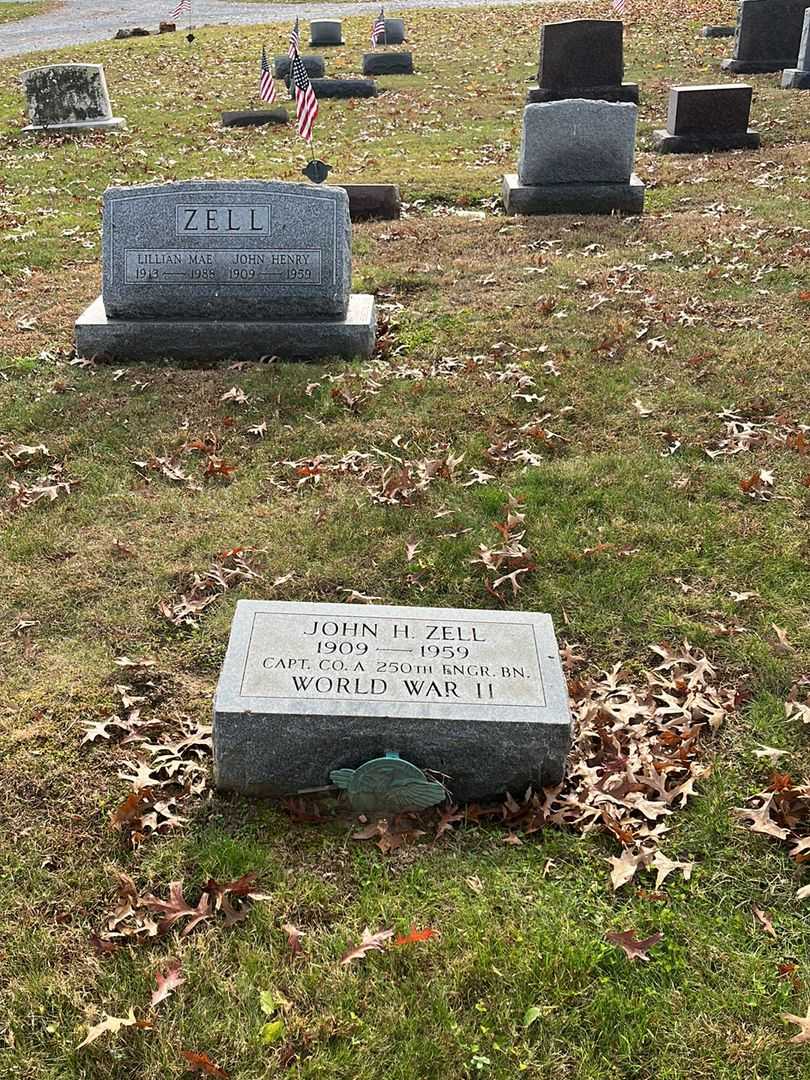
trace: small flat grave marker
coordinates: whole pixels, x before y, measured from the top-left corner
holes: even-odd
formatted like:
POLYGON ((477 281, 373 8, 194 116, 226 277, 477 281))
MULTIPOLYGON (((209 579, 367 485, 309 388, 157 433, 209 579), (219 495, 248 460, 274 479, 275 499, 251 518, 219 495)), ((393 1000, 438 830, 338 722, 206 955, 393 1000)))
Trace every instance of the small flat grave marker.
POLYGON ((444 774, 453 799, 465 801, 556 783, 561 778, 570 742, 571 721, 566 686, 550 616, 538 613, 259 601, 239 601, 214 703, 214 767, 217 787, 249 794, 278 796, 327 785, 333 770, 354 769, 391 751, 420 768, 444 774))

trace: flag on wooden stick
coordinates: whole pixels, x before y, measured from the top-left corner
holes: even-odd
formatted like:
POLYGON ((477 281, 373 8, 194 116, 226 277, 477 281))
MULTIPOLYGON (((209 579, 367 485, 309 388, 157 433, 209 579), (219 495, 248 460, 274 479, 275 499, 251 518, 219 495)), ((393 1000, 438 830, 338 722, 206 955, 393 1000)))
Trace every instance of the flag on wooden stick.
POLYGON ((385 37, 385 19, 383 6, 381 8, 379 14, 376 18, 373 23, 371 35, 371 46, 375 48, 379 41, 385 37))
POLYGON ((272 76, 264 45, 262 48, 260 74, 260 101, 272 104, 276 100, 276 92, 274 80, 272 76))
POLYGON ((297 125, 298 134, 306 141, 311 143, 314 123, 318 113, 318 103, 302 58, 296 53, 291 62, 291 86, 294 87, 296 103, 297 125))

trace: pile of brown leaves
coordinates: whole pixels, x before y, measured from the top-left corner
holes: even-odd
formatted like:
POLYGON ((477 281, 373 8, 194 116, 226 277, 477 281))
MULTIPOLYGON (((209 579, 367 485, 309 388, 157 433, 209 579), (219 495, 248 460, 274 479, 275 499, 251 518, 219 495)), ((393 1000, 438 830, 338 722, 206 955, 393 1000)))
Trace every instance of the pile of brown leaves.
POLYGON ((175 626, 198 627, 200 614, 224 593, 242 583, 258 579, 262 576, 250 565, 247 556, 247 549, 237 547, 221 553, 207 570, 201 574, 194 573, 188 583, 181 587, 176 596, 158 601, 158 610, 163 617, 175 626))
POLYGON ((140 895, 132 879, 123 872, 118 872, 117 905, 107 919, 101 933, 93 936, 94 947, 101 953, 110 952, 125 944, 139 944, 148 940, 164 936, 174 928, 183 925, 182 936, 186 936, 204 922, 210 922, 222 916, 222 926, 228 927, 245 919, 249 911, 249 901, 270 899, 256 887, 256 874, 252 872, 231 883, 219 883, 212 879, 207 880, 195 904, 191 904, 185 899, 182 881, 170 882, 168 899, 164 900, 150 893, 140 895))

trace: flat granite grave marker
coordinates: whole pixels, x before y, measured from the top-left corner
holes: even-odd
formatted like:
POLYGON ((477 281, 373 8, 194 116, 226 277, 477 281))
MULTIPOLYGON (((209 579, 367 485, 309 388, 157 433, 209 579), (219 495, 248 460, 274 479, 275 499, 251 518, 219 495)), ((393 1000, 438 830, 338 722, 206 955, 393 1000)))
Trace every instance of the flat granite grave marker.
POLYGON ((194 181, 107 189, 103 202, 103 293, 76 322, 75 337, 78 354, 103 359, 214 359, 307 358, 368 356, 374 346, 376 321, 373 296, 351 294, 351 231, 348 196, 338 188, 297 183, 246 181, 194 181))
POLYGON ((613 212, 642 213, 644 198, 644 184, 632 171, 633 165, 638 107, 631 103, 573 99, 527 105, 524 110, 522 135, 517 174, 507 174, 503 180, 504 206, 508 214, 600 214, 613 212))
POLYGON ((221 114, 221 123, 223 127, 245 127, 264 126, 270 124, 286 124, 289 118, 287 112, 283 107, 270 110, 244 110, 226 111, 221 114))
POLYGON ((721 67, 725 70, 736 73, 764 73, 796 67, 802 33, 804 13, 810 5, 810 0, 739 0, 733 57, 722 61, 721 67))
POLYGON ((325 47, 339 46, 345 44, 342 34, 342 20, 317 20, 310 22, 310 47, 325 47))
POLYGON ((218 788, 254 795, 283 795, 327 785, 333 770, 354 769, 391 751, 417 766, 444 775, 453 800, 465 801, 559 783, 570 743, 571 725, 567 691, 550 615, 540 613, 239 600, 214 702, 214 774, 218 788))
POLYGON ((373 79, 350 78, 328 78, 310 79, 313 91, 318 99, 324 98, 346 99, 375 97, 378 93, 377 83, 373 79))
POLYGON ((528 91, 527 104, 576 98, 582 98, 639 103, 639 89, 637 84, 623 82, 623 24, 617 20, 577 19, 545 24, 541 27, 538 84, 528 91))
POLYGON ((27 102, 27 112, 31 123, 22 130, 26 133, 91 130, 96 129, 116 129, 125 126, 124 118, 113 117, 103 66, 99 65, 79 64, 58 64, 23 71, 20 76, 27 102))
MULTIPOLYGON (((302 54, 301 59, 310 79, 325 77, 325 58, 317 54, 302 54)), ((274 77, 283 80, 289 80, 291 61, 288 55, 274 57, 273 65, 274 77)))
POLYGON ((746 84, 722 84, 714 86, 676 86, 671 88, 668 107, 667 128, 653 131, 653 142, 656 150, 663 153, 697 153, 744 148, 757 148, 760 144, 760 135, 748 127, 753 88, 746 84))
POLYGON ((781 87, 788 89, 810 89, 810 6, 805 12, 801 39, 796 67, 785 69, 782 74, 781 87))
POLYGON ((362 59, 362 75, 409 75, 414 73, 413 56, 411 52, 402 51, 398 52, 374 52, 364 53, 362 59))

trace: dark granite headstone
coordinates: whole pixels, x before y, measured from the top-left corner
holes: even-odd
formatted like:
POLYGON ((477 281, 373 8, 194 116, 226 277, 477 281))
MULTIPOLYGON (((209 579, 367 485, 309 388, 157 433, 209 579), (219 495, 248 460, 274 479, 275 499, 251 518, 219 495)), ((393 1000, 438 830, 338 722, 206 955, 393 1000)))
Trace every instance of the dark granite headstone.
POLYGON ((258 110, 226 111, 221 114, 221 123, 223 127, 244 127, 263 126, 269 124, 286 124, 288 120, 287 110, 281 108, 270 110, 258 110))
POLYGON ((310 46, 315 47, 326 47, 339 46, 345 44, 342 34, 342 22, 338 20, 316 20, 310 22, 310 46))
POLYGON ((795 68, 783 70, 781 87, 791 89, 810 89, 810 6, 805 12, 804 22, 797 63, 795 68))
POLYGON ((354 769, 391 751, 419 767, 444 775, 451 798, 461 802, 560 783, 571 738, 570 706, 552 621, 547 613, 239 600, 215 696, 213 725, 214 773, 216 787, 257 796, 281 796, 328 785, 335 770, 354 769))
POLYGON ((637 84, 623 83, 623 23, 614 20, 577 19, 543 25, 541 29, 538 86, 530 89, 526 103, 537 103, 575 98, 638 102, 639 96, 637 84))
POLYGON ((231 356, 247 359, 273 355, 299 357, 368 355, 374 343, 374 298, 351 295, 351 232, 348 197, 341 189, 298 183, 247 181, 191 181, 106 190, 103 202, 103 292, 76 324, 76 345, 80 355, 127 359, 166 357, 212 359, 231 356))
POLYGON ((378 92, 377 84, 372 79, 331 78, 311 79, 314 93, 318 99, 327 98, 347 99, 356 98, 367 98, 376 96, 378 92))
POLYGON ((404 43, 406 39, 405 32, 405 22, 401 19, 385 19, 385 31, 382 44, 393 45, 398 45, 404 43))
POLYGON ((748 127, 753 88, 746 84, 723 84, 714 86, 675 86, 670 91, 666 129, 653 132, 654 149, 664 153, 693 153, 758 147, 760 143, 759 135, 748 127))
POLYGON ((724 70, 736 73, 754 73, 773 72, 796 67, 805 11, 810 5, 810 0, 740 0, 739 4, 733 56, 720 64, 724 70))
MULTIPOLYGON (((301 59, 310 79, 323 78, 325 74, 325 58, 316 54, 302 54, 301 59)), ((274 77, 285 81, 289 78, 291 61, 289 55, 275 56, 273 63, 274 77)))
POLYGON ((362 63, 362 73, 369 76, 400 75, 412 75, 414 71, 412 52, 402 52, 371 52, 363 54, 362 63))

